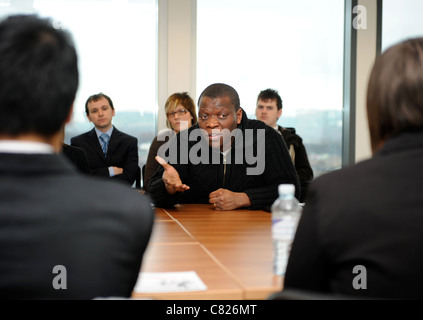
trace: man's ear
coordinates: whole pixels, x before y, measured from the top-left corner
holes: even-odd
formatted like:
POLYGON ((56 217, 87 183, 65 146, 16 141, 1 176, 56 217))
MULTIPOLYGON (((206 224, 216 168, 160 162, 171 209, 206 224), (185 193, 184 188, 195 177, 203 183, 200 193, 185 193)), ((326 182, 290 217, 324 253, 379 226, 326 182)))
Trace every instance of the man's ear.
POLYGON ((89 110, 87 114, 86 112, 86 116, 89 122, 93 122, 92 121, 89 115, 89 110))
POLYGON ((240 124, 242 119, 242 114, 243 116, 242 111, 242 109, 241 108, 236 112, 237 116, 237 124, 240 124))
POLYGON ((282 114, 282 109, 279 109, 278 114, 278 118, 277 116, 278 120, 281 116, 282 114))

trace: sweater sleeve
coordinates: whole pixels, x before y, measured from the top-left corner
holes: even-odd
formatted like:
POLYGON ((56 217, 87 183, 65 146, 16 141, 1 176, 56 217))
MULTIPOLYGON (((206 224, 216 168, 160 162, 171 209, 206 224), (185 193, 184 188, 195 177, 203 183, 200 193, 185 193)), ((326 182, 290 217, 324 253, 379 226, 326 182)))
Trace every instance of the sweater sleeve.
MULTIPOLYGON (((150 197, 152 201, 156 207, 166 208, 170 208, 179 203, 182 195, 183 194, 178 192, 173 195, 169 195, 167 192, 162 178, 164 170, 162 166, 159 166, 151 178, 147 187, 150 197)), ((186 181, 186 165, 177 165, 177 159, 179 159, 179 153, 185 151, 180 149, 179 134, 171 138, 167 145, 168 153, 170 157, 168 162, 177 170, 180 177, 183 182, 186 181)))
POLYGON ((165 208, 170 208, 177 204, 179 197, 178 193, 174 195, 169 195, 166 190, 162 177, 164 171, 163 167, 160 166, 156 172, 152 176, 148 185, 149 195, 152 201, 156 207, 165 208))

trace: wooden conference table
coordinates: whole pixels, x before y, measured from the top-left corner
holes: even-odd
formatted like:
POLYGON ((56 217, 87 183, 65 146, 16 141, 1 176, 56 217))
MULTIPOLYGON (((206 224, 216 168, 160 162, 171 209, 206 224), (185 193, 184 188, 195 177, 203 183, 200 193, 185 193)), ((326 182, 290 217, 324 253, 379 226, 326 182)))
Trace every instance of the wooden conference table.
POLYGON ((271 213, 263 211, 238 210, 230 211, 217 211, 211 205, 199 204, 179 205, 172 209, 156 209, 156 217, 151 239, 143 260, 141 272, 172 272, 195 271, 207 287, 207 291, 185 292, 151 293, 133 293, 133 299, 146 298, 171 300, 184 299, 217 299, 222 300, 226 299, 239 300, 243 299, 254 300, 266 299, 269 295, 282 289, 282 277, 273 275, 272 264, 273 255, 271 233, 271 213))

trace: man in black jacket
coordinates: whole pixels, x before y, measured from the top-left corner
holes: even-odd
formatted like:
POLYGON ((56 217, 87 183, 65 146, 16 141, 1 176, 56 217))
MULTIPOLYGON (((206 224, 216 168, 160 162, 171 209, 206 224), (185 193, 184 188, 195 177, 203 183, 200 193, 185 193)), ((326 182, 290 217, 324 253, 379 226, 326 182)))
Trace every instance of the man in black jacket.
POLYGON ((218 210, 233 210, 239 208, 260 209, 269 210, 271 205, 278 196, 278 184, 289 183, 296 185, 296 196, 300 197, 300 190, 299 181, 285 144, 280 135, 276 131, 257 120, 249 120, 241 108, 238 94, 235 89, 225 84, 213 84, 206 88, 201 95, 198 102, 199 110, 198 124, 185 131, 180 132, 177 136, 159 150, 157 161, 163 166, 151 179, 149 187, 150 196, 157 207, 170 207, 178 203, 210 203, 218 210))
POLYGON ((84 149, 87 155, 91 173, 92 175, 122 182, 130 186, 135 182, 138 170, 138 143, 136 138, 118 130, 112 123, 112 120, 115 115, 115 110, 111 98, 103 93, 99 93, 91 96, 87 99, 85 107, 87 117, 94 125, 93 129, 71 139, 71 145, 84 149))

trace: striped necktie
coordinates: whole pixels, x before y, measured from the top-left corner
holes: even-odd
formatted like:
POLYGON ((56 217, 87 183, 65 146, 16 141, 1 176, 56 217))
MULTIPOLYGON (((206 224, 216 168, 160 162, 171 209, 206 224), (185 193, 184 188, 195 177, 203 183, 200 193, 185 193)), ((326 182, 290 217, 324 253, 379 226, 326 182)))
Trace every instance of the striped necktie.
POLYGON ((109 136, 107 134, 103 133, 102 133, 99 138, 101 142, 102 148, 104 155, 108 154, 107 153, 108 144, 109 140, 109 136))

